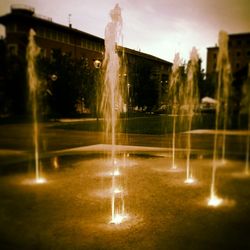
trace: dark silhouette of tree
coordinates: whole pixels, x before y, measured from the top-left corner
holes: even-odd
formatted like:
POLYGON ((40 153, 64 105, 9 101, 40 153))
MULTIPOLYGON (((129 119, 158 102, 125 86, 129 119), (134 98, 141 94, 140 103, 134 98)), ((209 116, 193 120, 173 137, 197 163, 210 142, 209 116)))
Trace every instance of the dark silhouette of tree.
POLYGON ((48 107, 46 109, 50 116, 55 117, 59 117, 76 115, 80 112, 77 109, 77 105, 82 105, 83 103, 86 108, 95 108, 94 104, 96 97, 95 90, 96 92, 94 77, 94 72, 86 58, 82 58, 81 60, 73 60, 70 54, 62 54, 60 50, 54 50, 50 58, 39 58, 38 69, 39 74, 42 81, 42 89, 41 93, 43 101, 43 105, 48 107))
POLYGON ((159 93, 158 89, 159 87, 157 83, 157 80, 152 73, 152 69, 153 69, 152 65, 149 63, 142 62, 137 64, 134 73, 132 77, 133 87, 133 105, 144 108, 142 107, 147 107, 147 110, 150 111, 158 104, 158 93, 159 93))
POLYGON ((9 54, 7 55, 6 66, 5 93, 6 97, 9 101, 9 113, 14 116, 22 116, 27 114, 27 110, 28 102, 27 104, 28 94, 28 90, 26 72, 27 64, 25 60, 22 56, 13 54, 9 54))

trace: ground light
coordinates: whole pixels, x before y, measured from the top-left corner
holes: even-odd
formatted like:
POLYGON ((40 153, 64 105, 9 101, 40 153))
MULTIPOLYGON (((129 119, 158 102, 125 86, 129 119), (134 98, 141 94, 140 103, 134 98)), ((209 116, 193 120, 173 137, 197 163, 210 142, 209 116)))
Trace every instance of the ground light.
POLYGON ((113 220, 110 221, 110 224, 117 224, 115 225, 120 224, 126 219, 126 216, 121 214, 116 214, 113 219, 113 220))
POLYGON ((208 206, 211 206, 216 207, 222 204, 223 201, 224 200, 218 197, 213 193, 212 195, 211 193, 211 196, 208 201, 208 206))
POLYGON ((188 184, 192 184, 196 182, 196 180, 194 178, 190 177, 186 179, 184 183, 188 184))
POLYGON ((113 176, 120 176, 120 171, 117 169, 115 170, 110 174, 113 176))
POLYGON ((47 182, 47 180, 45 178, 39 177, 40 178, 36 178, 35 181, 36 184, 43 184, 47 182))

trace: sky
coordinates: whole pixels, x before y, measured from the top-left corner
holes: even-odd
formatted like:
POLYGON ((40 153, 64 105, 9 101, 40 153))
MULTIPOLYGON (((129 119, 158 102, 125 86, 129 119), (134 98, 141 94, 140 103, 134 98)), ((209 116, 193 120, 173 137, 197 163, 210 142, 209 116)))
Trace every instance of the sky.
MULTIPOLYGON (((250 0, 119 0, 72 0, 68 1, 56 0, 0 0, 0 16, 10 12, 10 5, 15 4, 24 4, 34 7, 37 14, 43 15, 52 18, 53 22, 59 23, 63 25, 68 25, 69 21, 69 13, 71 16, 70 20, 73 27, 91 34, 104 38, 104 31, 107 24, 110 20, 109 13, 112 8, 118 3, 122 9, 123 27, 123 46, 156 56, 165 60, 172 62, 176 53, 179 53, 184 62, 188 60, 193 47, 197 48, 199 55, 203 61, 202 67, 205 69, 206 65, 206 57, 207 47, 212 47, 217 43, 219 30, 225 30, 228 34, 237 33, 250 32, 250 0)), ((4 29, 0 28, 0 34, 3 34, 4 29)))

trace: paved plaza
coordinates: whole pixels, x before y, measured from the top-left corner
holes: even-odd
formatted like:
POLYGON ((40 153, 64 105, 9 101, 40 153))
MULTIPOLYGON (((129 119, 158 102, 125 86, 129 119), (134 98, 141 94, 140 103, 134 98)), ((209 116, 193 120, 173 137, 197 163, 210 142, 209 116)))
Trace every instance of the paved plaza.
POLYGON ((111 216, 111 188, 112 184, 110 158, 111 147, 105 143, 105 136, 102 132, 70 130, 56 128, 54 123, 40 124, 40 163, 47 182, 43 184, 35 184, 31 181, 34 177, 34 166, 31 124, 0 125, 0 170, 0 241, 1 249, 11 250, 18 249, 66 249, 127 249, 156 249, 198 249, 249 249, 250 212, 250 178, 244 174, 247 131, 227 133, 227 162, 218 166, 216 178, 216 191, 223 201, 220 207, 211 207, 207 205, 210 191, 214 132, 210 131, 192 131, 191 136, 192 140, 191 167, 196 180, 191 186, 184 183, 186 176, 186 141, 187 133, 177 133, 176 161, 177 169, 171 170, 172 156, 172 135, 117 134, 117 161, 120 167, 122 188, 124 192, 124 208, 126 216, 124 222, 118 225, 110 224, 111 216))

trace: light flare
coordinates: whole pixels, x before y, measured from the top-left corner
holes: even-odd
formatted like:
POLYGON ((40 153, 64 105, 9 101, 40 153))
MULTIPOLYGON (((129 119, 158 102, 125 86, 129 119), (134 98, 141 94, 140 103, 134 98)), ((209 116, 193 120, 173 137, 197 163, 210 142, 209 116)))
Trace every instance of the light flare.
POLYGON ((179 168, 175 165, 176 164, 172 165, 171 169, 173 170, 177 170, 179 168))
POLYGON ((53 165, 54 169, 58 169, 59 168, 58 157, 54 157, 53 160, 53 165))
POLYGON ((48 181, 44 178, 41 177, 37 178, 36 177, 35 183, 38 184, 43 184, 47 182, 48 181))
POLYGON ((115 170, 110 174, 113 176, 120 176, 121 174, 119 170, 117 170, 119 169, 115 170))
POLYGON ((116 214, 112 220, 111 219, 110 224, 117 224, 115 225, 120 224, 126 219, 126 216, 121 214, 116 214))
POLYGON ((115 188, 114 191, 115 195, 116 194, 122 193, 122 190, 118 188, 115 188))
POLYGON ((187 184, 192 184, 196 182, 196 180, 194 178, 190 177, 188 178, 183 182, 187 184))
POLYGON ((212 194, 208 201, 208 206, 211 206, 216 207, 222 204, 223 201, 224 200, 218 197, 214 194, 212 194))

